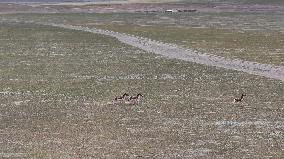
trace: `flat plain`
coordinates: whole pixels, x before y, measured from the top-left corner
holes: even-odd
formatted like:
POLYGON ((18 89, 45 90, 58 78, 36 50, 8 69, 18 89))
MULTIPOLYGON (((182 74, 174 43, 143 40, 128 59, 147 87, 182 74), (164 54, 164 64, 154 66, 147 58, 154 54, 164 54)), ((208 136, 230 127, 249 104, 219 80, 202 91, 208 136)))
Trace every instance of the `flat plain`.
POLYGON ((283 114, 284 92, 283 81, 249 74, 242 72, 198 64, 154 54, 123 43, 112 37, 81 31, 36 24, 36 22, 63 24, 101 28, 178 45, 205 53, 278 66, 283 66, 283 13, 263 15, 258 13, 246 15, 240 13, 224 14, 209 13, 177 14, 112 13, 92 14, 81 13, 67 14, 13 14, 1 15, 0 24, 0 83, 0 156, 4 158, 282 158, 284 149, 284 118, 283 114), (142 92, 144 98, 139 104, 127 103, 112 104, 113 98, 126 92, 135 95, 142 92), (242 103, 234 103, 233 99, 243 93, 247 95, 242 103), (221 23, 212 23, 216 20, 221 23), (33 21, 34 23, 23 23, 33 21))

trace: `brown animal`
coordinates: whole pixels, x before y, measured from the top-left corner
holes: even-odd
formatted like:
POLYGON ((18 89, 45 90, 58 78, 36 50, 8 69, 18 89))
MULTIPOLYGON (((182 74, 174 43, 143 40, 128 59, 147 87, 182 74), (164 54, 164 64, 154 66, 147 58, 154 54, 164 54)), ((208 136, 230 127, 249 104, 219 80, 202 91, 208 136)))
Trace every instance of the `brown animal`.
POLYGON ((244 96, 246 96, 246 94, 242 94, 240 98, 236 98, 235 97, 234 102, 242 102, 244 96))
POLYGON ((124 93, 122 96, 116 97, 115 96, 114 101, 121 101, 126 99, 124 98, 130 95, 128 93, 124 93))
POLYGON ((139 101, 141 96, 142 97, 144 96, 140 93, 135 96, 130 96, 129 101, 139 101))

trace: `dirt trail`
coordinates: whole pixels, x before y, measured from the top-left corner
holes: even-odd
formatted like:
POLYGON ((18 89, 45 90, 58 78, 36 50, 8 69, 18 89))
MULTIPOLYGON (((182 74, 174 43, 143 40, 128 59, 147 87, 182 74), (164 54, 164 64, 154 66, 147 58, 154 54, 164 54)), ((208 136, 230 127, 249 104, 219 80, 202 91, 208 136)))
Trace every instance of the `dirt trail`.
MULTIPOLYGON (((49 23, 35 23, 40 25, 45 25, 63 28, 84 31, 99 34, 101 34, 117 38, 120 42, 128 44, 146 51, 165 56, 169 58, 173 58, 191 62, 193 62, 209 66, 213 66, 228 69, 240 71, 255 75, 257 75, 284 81, 284 66, 277 66, 269 64, 263 64, 255 62, 245 61, 237 59, 230 59, 219 56, 206 54, 202 54, 195 51, 178 46, 173 44, 165 43, 160 42, 149 39, 121 33, 105 30, 94 28, 61 24, 49 23)), ((35 22, 26 22, 29 23, 33 23, 35 22)))

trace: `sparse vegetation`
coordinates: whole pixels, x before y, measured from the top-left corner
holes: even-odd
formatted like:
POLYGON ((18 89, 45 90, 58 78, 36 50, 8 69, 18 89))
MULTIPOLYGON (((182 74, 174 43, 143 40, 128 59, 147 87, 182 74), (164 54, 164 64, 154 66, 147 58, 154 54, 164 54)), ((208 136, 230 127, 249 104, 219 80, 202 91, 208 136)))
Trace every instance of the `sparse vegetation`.
MULTIPOLYGON (((284 35, 283 16, 281 12, 251 13, 211 13, 167 14, 157 13, 153 14, 137 13, 69 14, 0 14, 0 151, 0 158, 198 158, 282 158, 284 143, 284 121, 283 117, 284 89, 283 81, 256 76, 241 72, 206 66, 179 60, 162 57, 121 43, 116 39, 101 35, 55 27, 23 23, 27 21, 67 24, 101 28, 176 44, 203 52, 227 57, 283 66, 284 35), (127 92, 132 96, 142 93, 144 98, 138 104, 123 102, 112 105, 112 99, 127 92), (240 102, 233 102, 235 98, 239 98, 242 94, 247 94, 240 102)), ((268 4, 266 0, 248 0, 241 4, 268 4)), ((187 3, 203 3, 207 4, 209 0, 191 0, 187 3)), ((19 5, 8 5, 0 7, 18 10, 19 5)), ((270 5, 281 4, 281 0, 268 1, 270 5)), ((60 9, 73 9, 68 6, 51 6, 60 9)), ((217 0, 213 3, 225 4, 224 0, 217 0)), ((225 3, 236 3, 241 1, 231 0, 225 3)), ((29 10, 33 6, 26 6, 29 10)))
POLYGON ((179 14, 149 14, 131 14, 127 13, 117 14, 106 14, 70 14, 41 15, 41 19, 33 15, 16 16, 16 18, 26 20, 48 21, 58 23, 62 23, 76 25, 80 25, 105 29, 121 32, 166 42, 176 44, 205 53, 214 54, 230 58, 237 58, 249 61, 278 65, 283 65, 284 58, 283 49, 284 51, 283 40, 284 27, 282 23, 283 15, 279 14, 269 14, 264 16, 263 14, 252 14, 246 15, 233 13, 223 14, 225 13, 215 14, 194 13, 189 15, 179 14))
MULTIPOLYGON (((257 44, 257 39, 269 34, 255 34, 251 36, 214 28, 193 28, 183 27, 179 29, 173 26, 160 26, 161 30, 157 30, 157 26, 140 26, 125 22, 121 25, 109 24, 105 18, 127 17, 127 13, 123 15, 105 14, 64 14, 44 15, 33 14, 29 15, 1 15, 2 21, 0 25, 1 38, 0 43, 0 101, 0 141, 5 144, 0 144, 1 155, 17 153, 28 158, 134 158, 139 156, 143 158, 245 158, 265 158, 281 156, 284 142, 284 123, 283 119, 284 87, 283 81, 269 79, 240 72, 205 66, 174 59, 169 59, 142 51, 138 49, 121 43, 110 37, 78 31, 31 24, 7 22, 7 19, 17 19, 94 26, 138 35, 169 42, 210 50, 215 49, 217 53, 222 48, 237 48, 246 45, 249 50, 257 49, 258 44, 264 45, 265 41, 284 40, 279 36, 273 34, 257 44), (123 104, 112 105, 111 101, 115 95, 119 95, 128 92, 132 95, 142 93, 144 97, 142 103, 135 105, 123 104), (239 97, 244 92, 247 97, 240 103, 233 103, 234 98, 239 97), (211 45, 215 40, 219 40, 218 47, 211 45), (234 45, 232 35, 236 37, 238 45, 234 45), (207 38, 204 45, 192 42, 199 42, 207 38), (187 42, 180 41, 182 36, 187 42), (244 43, 241 39, 248 39, 244 43)), ((265 61, 266 55, 262 52, 257 55, 245 53, 243 55, 245 59, 260 58, 256 60, 265 61)), ((279 43, 271 43, 264 46, 272 49, 276 47, 283 48, 279 43)), ((269 63, 282 64, 279 60, 273 58, 269 63)), ((233 52, 229 57, 236 57, 240 56, 233 52)), ((141 14, 130 15, 129 19, 135 17, 141 14)))

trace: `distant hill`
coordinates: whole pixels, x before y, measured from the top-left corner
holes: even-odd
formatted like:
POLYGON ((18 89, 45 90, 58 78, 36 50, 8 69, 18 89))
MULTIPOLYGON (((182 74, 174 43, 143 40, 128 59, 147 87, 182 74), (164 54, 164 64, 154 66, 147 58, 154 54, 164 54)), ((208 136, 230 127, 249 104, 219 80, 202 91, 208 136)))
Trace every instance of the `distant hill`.
POLYGON ((0 3, 85 3, 83 2, 90 3, 96 3, 94 2, 103 3, 109 3, 113 2, 118 3, 122 2, 125 3, 163 3, 174 2, 193 3, 233 3, 252 4, 284 4, 284 0, 0 0, 0 3))
MULTIPOLYGON (((59 3, 70 2, 68 3, 73 2, 110 2, 114 0, 0 0, 0 3, 59 3)), ((122 1, 126 1, 124 0, 119 0, 122 1)))

